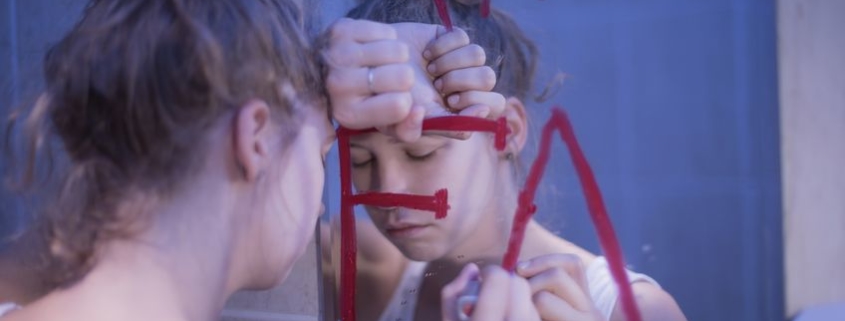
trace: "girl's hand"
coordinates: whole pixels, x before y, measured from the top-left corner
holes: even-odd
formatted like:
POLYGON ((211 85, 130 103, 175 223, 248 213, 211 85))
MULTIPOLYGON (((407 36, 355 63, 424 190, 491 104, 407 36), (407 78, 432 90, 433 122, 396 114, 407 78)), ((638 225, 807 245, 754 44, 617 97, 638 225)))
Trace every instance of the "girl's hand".
POLYGON ((412 99, 410 91, 414 83, 414 69, 409 65, 410 54, 408 45, 397 39, 397 32, 393 26, 365 20, 357 20, 342 18, 333 24, 327 32, 327 46, 323 51, 323 56, 327 69, 326 85, 330 102, 332 106, 332 115, 342 126, 353 129, 362 129, 376 127, 393 126, 400 132, 405 132, 415 122, 422 120, 422 114, 415 118, 411 114, 412 99))
POLYGON ((530 286, 534 305, 543 321, 601 321, 606 320, 596 308, 589 294, 584 268, 580 260, 576 255, 568 254, 551 254, 534 258, 520 263, 517 269, 517 274, 527 279, 530 286))
MULTIPOLYGON (((496 78, 492 69, 484 65, 486 57, 481 47, 469 43, 469 38, 465 32, 459 29, 447 33, 443 27, 423 24, 401 24, 404 32, 408 32, 407 28, 415 28, 409 32, 428 39, 414 39, 427 44, 421 53, 411 49, 408 44, 398 39, 396 26, 363 20, 341 19, 327 31, 328 45, 323 53, 328 72, 326 83, 333 116, 342 126, 354 129, 375 128, 402 141, 413 141, 420 137, 423 119, 426 115, 425 107, 419 106, 414 107, 411 92, 415 80, 414 69, 411 64, 423 61, 435 88, 443 96, 448 108, 463 115, 495 118, 505 109, 505 98, 500 94, 490 92, 495 84, 496 78), (418 59, 410 55, 423 56, 418 59)), ((465 134, 453 134, 460 138, 469 137, 465 134)))
POLYGON ((465 31, 459 28, 454 28, 452 32, 447 32, 444 27, 438 25, 437 36, 425 49, 423 53, 424 58, 429 62, 426 69, 434 79, 434 86, 444 98, 447 107, 461 115, 478 116, 494 118, 498 117, 505 109, 505 99, 503 95, 492 91, 496 83, 496 75, 493 69, 486 65, 486 54, 481 46, 470 43, 469 37, 465 31))
POLYGON ((447 321, 458 321, 458 308, 457 301, 471 280, 481 278, 480 292, 471 316, 470 321, 497 321, 501 320, 540 321, 540 316, 531 301, 531 290, 527 281, 517 275, 512 275, 500 267, 494 266, 487 266, 479 277, 478 267, 473 264, 469 264, 456 279, 442 289, 442 320, 447 321))

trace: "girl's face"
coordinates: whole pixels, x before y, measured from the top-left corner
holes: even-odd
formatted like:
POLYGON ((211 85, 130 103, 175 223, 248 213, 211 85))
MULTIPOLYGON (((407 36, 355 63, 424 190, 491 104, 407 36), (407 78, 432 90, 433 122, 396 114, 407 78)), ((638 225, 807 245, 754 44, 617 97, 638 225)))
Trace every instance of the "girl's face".
MULTIPOLYGON (((423 195, 433 195, 438 189, 447 189, 450 208, 445 219, 435 220, 434 213, 399 207, 390 208, 374 207, 366 208, 377 228, 410 259, 422 261, 429 261, 449 255, 459 256, 470 236, 478 237, 478 231, 485 233, 503 233, 501 229, 494 228, 505 218, 497 218, 489 210, 495 203, 495 187, 501 161, 494 147, 492 135, 485 133, 474 133, 470 139, 464 141, 426 134, 414 143, 403 143, 380 133, 351 136, 350 143, 352 177, 357 193, 370 191, 377 192, 423 195)), ((423 68, 428 63, 423 61, 421 53, 425 45, 410 34, 399 29, 399 38, 409 43, 413 57, 417 56, 415 67, 416 80, 412 92, 415 105, 427 106, 427 115, 446 114, 442 98, 432 85, 432 80, 423 68)))
POLYGON ((429 261, 449 255, 462 255, 454 251, 478 230, 496 231, 487 220, 496 220, 494 214, 487 210, 495 203, 494 196, 498 158, 492 146, 492 141, 486 134, 476 133, 468 140, 464 141, 434 136, 424 136, 415 143, 400 143, 380 133, 372 133, 352 138, 350 144, 353 182, 358 193, 369 191, 421 195, 432 195, 439 189, 447 189, 450 208, 445 219, 435 220, 434 213, 400 207, 387 208, 377 207, 366 207, 376 227, 409 258, 420 261, 429 261))

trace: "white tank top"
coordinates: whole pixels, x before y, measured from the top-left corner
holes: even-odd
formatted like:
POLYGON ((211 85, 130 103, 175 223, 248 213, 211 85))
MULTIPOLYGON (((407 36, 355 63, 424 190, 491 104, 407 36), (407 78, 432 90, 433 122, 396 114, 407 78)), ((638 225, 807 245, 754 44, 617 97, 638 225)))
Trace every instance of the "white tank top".
POLYGON ((0 303, 0 318, 9 313, 20 308, 19 306, 13 303, 9 302, 10 303, 0 303))
MULTIPOLYGON (((407 266, 397 287, 386 308, 380 316, 379 321, 413 321, 419 289, 427 263, 411 261, 407 266)), ((589 293, 596 307, 602 314, 607 321, 614 310, 618 297, 618 291, 608 268, 608 263, 604 257, 598 257, 585 268, 585 271, 589 293)), ((655 280, 645 275, 626 270, 630 282, 647 282, 659 287, 655 280)))

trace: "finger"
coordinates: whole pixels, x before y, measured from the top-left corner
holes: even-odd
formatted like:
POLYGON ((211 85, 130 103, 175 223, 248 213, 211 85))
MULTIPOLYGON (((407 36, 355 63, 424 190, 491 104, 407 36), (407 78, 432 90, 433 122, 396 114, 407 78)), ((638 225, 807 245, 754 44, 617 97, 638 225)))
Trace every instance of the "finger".
POLYGON ((336 40, 349 40, 357 42, 368 42, 389 39, 397 39, 397 33, 394 27, 390 25, 367 20, 358 20, 346 18, 341 18, 330 27, 330 37, 333 43, 336 40))
POLYGON ((540 316, 534 304, 529 285, 524 278, 516 276, 511 276, 510 291, 508 318, 505 320, 535 320, 540 321, 540 316))
MULTIPOLYGON (((459 28, 455 28, 450 32, 444 33, 433 40, 426 48, 423 52, 423 56, 428 60, 433 60, 447 53, 464 46, 470 44, 470 40, 468 34, 463 30, 459 28)), ((438 34, 440 29, 438 27, 438 34)))
POLYGON ((544 271, 557 267, 562 268, 574 279, 575 279, 582 288, 587 289, 587 284, 584 270, 584 266, 580 258, 576 254, 562 253, 556 253, 547 255, 539 256, 526 261, 520 262, 517 267, 517 273, 524 278, 530 278, 544 271))
POLYGON ((510 282, 510 274, 498 266, 488 266, 483 270, 481 275, 482 279, 481 288, 476 306, 473 312, 471 320, 476 321, 503 320, 507 312, 508 305, 502 303, 508 301, 510 282))
POLYGON ((414 69, 407 64, 392 64, 371 68, 337 68, 332 70, 329 74, 326 80, 327 91, 333 96, 346 97, 351 96, 361 98, 370 96, 374 94, 392 92, 406 92, 410 90, 414 83, 414 69), (372 80, 372 86, 370 86, 370 80, 372 80))
POLYGON ((463 269, 457 278, 442 288, 441 293, 441 311, 443 320, 457 320, 457 299, 463 292, 470 280, 478 277, 479 270, 476 264, 469 264, 463 269))
POLYGON ((362 129, 397 124, 408 116, 411 109, 412 99, 411 94, 406 92, 398 92, 396 93, 385 93, 369 97, 360 102, 349 104, 345 104, 345 108, 335 108, 333 111, 333 117, 343 126, 352 129, 362 129))
POLYGON ((408 117, 397 124, 394 128, 394 137, 403 142, 414 142, 420 138, 422 134, 422 123, 425 116, 425 109, 422 107, 413 107, 408 117))
POLYGON ((447 97, 446 101, 449 108, 456 110, 462 110, 471 106, 484 105, 490 109, 490 116, 494 118, 499 116, 504 112, 506 104, 506 100, 503 95, 495 92, 470 90, 453 94, 447 97))
POLYGON ((533 295, 533 304, 542 320, 583 320, 583 313, 574 308, 566 301, 551 293, 543 291, 533 295))
POLYGON ((365 93, 405 92, 410 91, 413 86, 415 77, 413 68, 407 64, 391 64, 372 68, 373 69, 369 70, 362 68, 365 73, 362 78, 366 80, 361 87, 366 87, 365 93), (368 72, 372 72, 372 88, 370 88, 369 79, 368 72))
POLYGON ((570 303, 574 308, 580 311, 589 311, 592 307, 592 302, 586 289, 581 287, 566 271, 561 268, 551 268, 528 279, 532 293, 548 292, 557 296, 563 300, 570 303))
POLYGON ((328 51, 327 56, 331 66, 349 68, 386 65, 390 64, 407 63, 410 58, 410 50, 407 44, 394 40, 382 40, 365 43, 359 43, 351 41, 341 41, 333 45, 328 51))
POLYGON ((442 56, 437 58, 430 63, 427 67, 428 72, 434 77, 438 77, 447 72, 454 70, 467 68, 485 66, 486 56, 483 48, 475 44, 470 44, 447 53, 442 56))
POLYGON ((458 92, 473 90, 488 91, 492 90, 495 86, 496 82, 496 76, 493 70, 486 65, 481 67, 477 67, 455 70, 448 72, 441 77, 435 80, 434 84, 436 89, 445 96, 458 92))

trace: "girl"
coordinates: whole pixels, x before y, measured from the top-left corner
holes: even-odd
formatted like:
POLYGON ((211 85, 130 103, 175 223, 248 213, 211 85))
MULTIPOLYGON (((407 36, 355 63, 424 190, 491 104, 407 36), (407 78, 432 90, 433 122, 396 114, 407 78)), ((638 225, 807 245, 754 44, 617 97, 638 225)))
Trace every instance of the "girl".
MULTIPOLYGON (((90 2, 82 19, 47 55, 44 62, 46 89, 25 122, 32 139, 30 148, 52 143, 49 133, 57 136, 71 166, 54 201, 42 218, 42 229, 53 264, 48 274, 59 288, 4 318, 11 320, 215 320, 229 295, 241 289, 267 289, 283 280, 304 250, 321 211, 320 200, 324 173, 321 164, 334 137, 322 91, 322 76, 313 51, 302 31, 300 12, 291 1, 124 0, 90 2)), ((536 311, 524 300, 513 303, 514 309, 485 311, 494 320, 536 316, 536 311)), ((528 292, 528 283, 491 272, 496 288, 528 292)), ((503 300, 493 293, 484 297, 485 303, 503 300)))
MULTIPOLYGON (((358 192, 368 191, 428 195, 441 188, 448 189, 451 208, 445 220, 435 220, 430 213, 400 208, 367 207, 373 225, 361 224, 360 237, 358 310, 361 320, 434 320, 441 309, 440 293, 444 286, 457 275, 460 268, 471 261, 486 265, 498 263, 506 247, 507 237, 517 203, 516 157, 525 145, 528 129, 526 111, 523 103, 529 96, 536 63, 536 48, 508 16, 494 9, 489 19, 480 18, 478 2, 450 1, 454 23, 469 32, 469 38, 486 50, 488 63, 498 77, 494 91, 508 98, 498 107, 493 103, 486 114, 490 118, 505 117, 511 133, 505 151, 494 150, 491 136, 477 134, 464 141, 428 135, 412 142, 398 142, 386 135, 379 133, 355 136, 351 141, 353 183, 358 192), (379 231, 390 243, 371 236, 379 231)), ((531 287, 533 301, 543 320, 623 320, 624 316, 616 305, 617 294, 609 274, 606 261, 555 235, 532 221, 527 230, 518 274, 527 279, 531 287)), ((389 23, 408 22, 435 23, 439 21, 432 2, 427 0, 409 0, 399 1, 367 0, 350 11, 349 17, 389 23)), ((684 316, 672 298, 649 277, 629 272, 644 320, 685 320, 684 316)), ((430 113, 442 113, 444 108, 466 99, 464 93, 438 92, 442 84, 415 82, 415 104, 428 105, 430 113)), ((418 59, 418 73, 432 70, 426 58, 418 59)), ((422 51, 411 54, 425 57, 422 51)))

